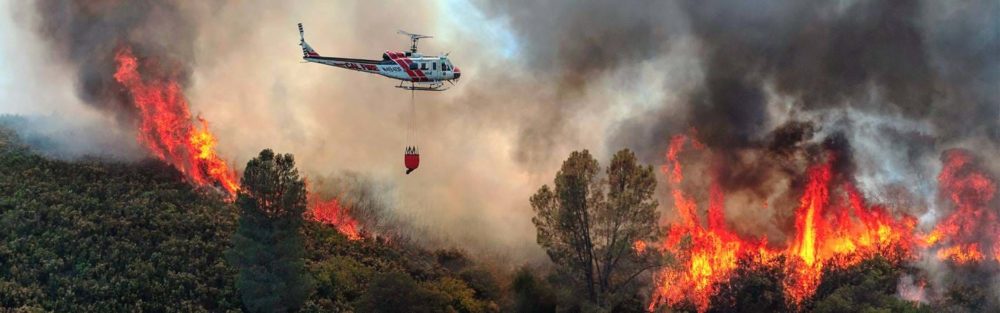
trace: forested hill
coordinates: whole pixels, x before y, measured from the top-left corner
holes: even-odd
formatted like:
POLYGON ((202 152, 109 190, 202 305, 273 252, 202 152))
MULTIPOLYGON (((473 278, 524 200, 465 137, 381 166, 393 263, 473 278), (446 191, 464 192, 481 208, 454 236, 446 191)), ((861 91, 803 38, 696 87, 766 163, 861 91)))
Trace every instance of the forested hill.
MULTIPOLYGON (((135 312, 211 312, 240 311, 243 307, 235 286, 236 269, 225 259, 238 218, 236 208, 212 190, 196 190, 173 168, 154 160, 131 163, 116 163, 99 160, 60 161, 42 157, 23 144, 10 129, 0 127, 0 311, 35 312, 135 312)), ((350 241, 330 227, 309 221, 305 226, 307 267, 313 289, 302 310, 309 312, 390 310, 406 308, 409 312, 499 312, 502 293, 493 273, 475 265, 460 251, 449 250, 431 251, 372 240, 350 241)))
POLYGON ((184 182, 181 174, 160 162, 148 161, 132 164, 106 163, 96 160, 69 162, 47 159, 37 155, 21 144, 10 130, 3 129, 0 135, 0 259, 0 307, 21 308, 26 311, 92 312, 123 311, 222 311, 239 308, 238 298, 233 289, 234 270, 226 264, 223 255, 235 227, 236 209, 219 198, 197 192, 184 182))

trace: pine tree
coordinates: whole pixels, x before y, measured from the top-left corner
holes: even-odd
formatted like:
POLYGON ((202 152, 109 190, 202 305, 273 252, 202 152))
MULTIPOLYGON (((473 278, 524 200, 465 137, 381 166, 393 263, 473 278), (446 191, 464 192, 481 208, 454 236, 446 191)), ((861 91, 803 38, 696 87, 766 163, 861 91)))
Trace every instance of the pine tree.
POLYGON ((306 202, 305 182, 299 177, 292 154, 278 155, 266 148, 254 159, 248 162, 241 183, 236 202, 241 214, 237 231, 233 238, 233 246, 228 254, 230 260, 239 271, 236 284, 245 308, 248 312, 289 312, 298 310, 309 296, 312 283, 304 269, 304 239, 301 233, 306 202))
POLYGON ((658 223, 657 201, 653 198, 656 182, 652 167, 639 164, 633 152, 626 149, 615 154, 603 178, 599 176, 601 168, 587 150, 572 152, 555 177, 554 188, 544 185, 529 199, 536 215, 532 220, 537 230, 537 242, 545 249, 551 260, 559 266, 558 270, 569 274, 577 283, 577 288, 591 303, 602 307, 613 308, 632 296, 636 283, 636 277, 646 271, 661 265, 661 259, 656 251, 638 251, 632 247, 635 241, 656 242, 661 235, 658 223))

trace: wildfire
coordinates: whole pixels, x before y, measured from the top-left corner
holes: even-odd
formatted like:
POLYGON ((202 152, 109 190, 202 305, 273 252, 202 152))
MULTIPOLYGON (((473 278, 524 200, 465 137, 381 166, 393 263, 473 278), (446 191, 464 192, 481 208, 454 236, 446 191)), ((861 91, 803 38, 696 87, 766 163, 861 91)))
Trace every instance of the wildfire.
POLYGON ((900 280, 897 287, 900 297, 905 300, 915 303, 918 305, 927 302, 926 287, 926 281, 922 280, 915 280, 912 276, 904 275, 900 280))
POLYGON ((647 248, 647 244, 645 241, 641 240, 636 240, 633 244, 633 250, 638 254, 644 254, 647 248))
POLYGON ((982 261, 984 257, 977 244, 967 244, 963 245, 959 244, 949 247, 943 248, 937 251, 936 256, 942 260, 950 260, 959 263, 969 263, 982 261))
MULTIPOLYGON (((193 183, 200 186, 218 186, 231 197, 235 196, 240 187, 235 173, 223 159, 217 154, 215 149, 218 142, 214 135, 210 132, 208 122, 200 117, 194 119, 189 111, 188 102, 179 85, 174 80, 164 77, 155 78, 145 77, 140 73, 140 62, 128 47, 117 50, 115 59, 118 66, 114 76, 115 80, 126 88, 138 112, 139 126, 138 140, 154 155, 180 171, 193 183)), ((357 221, 347 215, 336 199, 326 201, 317 201, 310 204, 309 215, 316 221, 332 225, 351 240, 357 240, 361 238, 357 225, 357 221)))
MULTIPOLYGON (((685 300, 691 301, 701 313, 708 309, 710 297, 716 292, 716 284, 728 281, 740 256, 748 256, 756 262, 762 264, 783 253, 787 258, 785 269, 787 279, 784 283, 786 294, 797 304, 814 293, 825 266, 846 267, 878 254, 894 259, 909 257, 914 238, 915 218, 908 216, 896 218, 883 207, 869 205, 851 182, 835 182, 833 168, 836 156, 830 153, 824 162, 813 166, 806 171, 806 183, 795 214, 795 233, 785 250, 775 250, 767 247, 766 239, 741 238, 727 227, 725 217, 725 192, 713 177, 708 192, 707 227, 701 225, 698 214, 697 201, 682 190, 683 169, 678 157, 689 138, 680 134, 671 138, 663 171, 670 183, 671 193, 680 221, 672 225, 662 247, 680 257, 680 266, 663 269, 654 275, 655 283, 653 298, 649 306, 651 311, 664 304, 673 305, 685 300)), ((704 146, 690 140, 696 149, 704 151, 704 146)))
POLYGON ((655 288, 652 301, 649 306, 650 311, 663 304, 673 305, 685 300, 692 301, 700 312, 708 309, 710 296, 715 293, 715 283, 728 279, 740 255, 747 254, 755 254, 765 255, 767 250, 764 240, 757 241, 743 240, 727 229, 725 224, 724 201, 724 194, 721 188, 714 182, 710 189, 710 198, 708 210, 708 226, 704 227, 699 220, 696 202, 679 187, 683 179, 682 166, 678 158, 686 143, 690 141, 693 147, 699 150, 703 149, 703 145, 682 135, 672 137, 666 156, 667 162, 662 169, 669 179, 674 203, 681 221, 670 228, 663 247, 676 255, 680 256, 681 266, 674 268, 665 268, 654 275, 655 288))
POLYGON ((932 232, 923 238, 923 245, 937 249, 935 256, 941 260, 947 260, 961 264, 979 262, 989 258, 1000 262, 1000 248, 993 243, 1000 235, 1000 225, 997 214, 996 208, 988 208, 994 199, 997 188, 996 182, 987 174, 974 166, 972 157, 964 150, 949 150, 941 157, 944 165, 938 177, 941 194, 955 204, 955 210, 938 224, 932 232), (988 239, 988 243, 979 242, 984 238, 988 239))
POLYGON ((174 80, 163 78, 143 78, 139 71, 139 61, 128 47, 116 52, 115 59, 118 65, 114 79, 126 88, 139 114, 139 129, 138 140, 158 158, 165 161, 183 173, 194 183, 201 186, 212 185, 219 186, 232 196, 239 188, 235 173, 215 152, 216 139, 210 132, 206 121, 199 119, 201 128, 196 126, 189 110, 187 101, 179 85, 174 80))
MULTIPOLYGON (((800 301, 813 292, 817 286, 824 262, 819 262, 817 253, 818 229, 825 229, 822 217, 829 200, 829 182, 832 176, 830 162, 819 166, 811 168, 808 172, 809 178, 804 194, 800 201, 800 206, 796 214, 796 236, 789 250, 790 254, 798 257, 798 262, 791 263, 797 265, 791 272, 790 278, 786 285, 787 292, 795 301, 800 301)), ((856 248, 849 239, 845 241, 836 242, 835 247, 839 250, 852 251, 856 248)))
POLYGON ((318 222, 330 225, 337 229, 340 233, 344 234, 349 240, 360 240, 361 236, 357 226, 357 221, 348 215, 345 209, 336 198, 325 201, 310 199, 310 205, 307 214, 314 220, 318 222))
POLYGON ((879 255, 895 260, 911 257, 911 247, 914 242, 913 233, 916 223, 915 218, 907 215, 895 218, 880 206, 869 206, 854 185, 849 182, 841 182, 838 186, 832 183, 832 165, 837 156, 829 155, 826 162, 807 170, 808 181, 796 213, 796 233, 787 253, 798 258, 790 263, 789 280, 786 284, 786 292, 794 301, 799 302, 813 294, 819 282, 824 266, 831 265, 842 268, 856 264, 864 259, 879 255))

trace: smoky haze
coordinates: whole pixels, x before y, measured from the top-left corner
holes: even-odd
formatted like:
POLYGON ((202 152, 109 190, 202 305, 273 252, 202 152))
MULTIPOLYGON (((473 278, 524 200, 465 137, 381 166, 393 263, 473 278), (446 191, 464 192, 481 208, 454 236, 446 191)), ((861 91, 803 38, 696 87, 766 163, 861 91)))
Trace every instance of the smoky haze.
MULTIPOLYGON (((520 260, 544 260, 544 254, 537 248, 528 197, 543 184, 550 183, 562 160, 573 150, 590 149, 604 164, 617 149, 630 148, 646 163, 660 165, 671 134, 693 133, 713 151, 713 160, 684 160, 713 170, 727 190, 727 213, 736 231, 769 237, 780 243, 788 229, 801 174, 824 146, 841 142, 859 186, 871 200, 896 204, 891 208, 915 214, 927 225, 949 209, 935 194, 940 152, 960 146, 972 150, 994 174, 1000 167, 995 157, 1000 151, 1000 20, 996 1, 943 2, 937 1, 583 1, 561 2, 455 0, 434 3, 345 1, 334 4, 249 1, 204 4, 174 1, 41 1, 28 5, 35 16, 25 21, 44 41, 28 44, 51 48, 47 53, 72 65, 62 74, 75 76, 78 96, 128 129, 129 108, 122 106, 120 90, 108 88, 112 51, 122 40, 136 46, 137 54, 171 61, 153 75, 172 75, 184 84, 193 111, 208 120, 219 141, 219 153, 238 167, 264 147, 295 154, 304 172, 315 177, 338 176, 348 170, 381 187, 396 216, 450 244, 520 260), (301 62, 295 23, 304 22, 307 41, 322 55, 378 59, 384 50, 405 50, 409 43, 396 29, 436 36, 419 44, 425 54, 447 53, 464 74, 458 85, 445 92, 411 94, 392 87, 392 80, 301 62), (406 145, 420 146, 422 166, 412 175, 403 175, 402 152, 406 145)), ((669 219, 673 212, 661 175, 661 209, 669 219)), ((688 188, 702 190, 707 181, 695 179, 688 188)))
POLYGON ((148 76, 167 77, 183 86, 187 85, 194 59, 194 40, 196 36, 196 22, 172 2, 158 1, 130 1, 121 3, 112 1, 89 1, 43 0, 34 3, 38 18, 34 26, 40 36, 46 40, 52 54, 57 58, 64 59, 75 67, 77 95, 88 104, 128 121, 134 113, 135 107, 127 100, 125 93, 114 79, 116 65, 114 59, 115 52, 124 46, 131 47, 139 57, 158 60, 143 72, 148 76))

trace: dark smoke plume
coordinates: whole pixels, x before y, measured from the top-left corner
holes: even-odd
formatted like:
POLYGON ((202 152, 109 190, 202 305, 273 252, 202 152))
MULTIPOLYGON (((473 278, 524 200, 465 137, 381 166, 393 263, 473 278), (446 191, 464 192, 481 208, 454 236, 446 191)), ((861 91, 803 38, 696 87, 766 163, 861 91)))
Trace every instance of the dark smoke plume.
MULTIPOLYGON (((997 37, 984 43, 994 52, 993 56, 971 56, 960 61, 946 56, 956 49, 931 44, 940 36, 933 33, 934 29, 955 27, 951 21, 943 25, 926 22, 934 13, 927 8, 935 4, 910 1, 861 1, 849 3, 806 3, 798 1, 773 1, 761 3, 722 1, 693 1, 682 4, 695 35, 705 50, 705 86, 691 97, 691 126, 698 127, 702 140, 719 151, 732 151, 733 147, 755 147, 772 124, 767 109, 766 89, 771 88, 782 97, 793 99, 794 109, 804 112, 849 108, 863 113, 884 116, 900 116, 906 119, 928 121, 933 125, 941 142, 955 141, 978 135, 995 145, 1000 137, 996 137, 1000 119, 997 93, 990 94, 969 83, 975 77, 984 78, 997 71, 997 37), (972 63, 979 67, 963 74, 948 73, 948 69, 959 65, 953 63, 972 63)), ((967 46, 984 38, 959 36, 947 39, 967 46)), ((981 2, 982 9, 997 12, 996 2, 981 2)), ((758 175, 770 175, 765 171, 759 171, 758 175)))
POLYGON ((39 15, 37 29, 41 37, 48 40, 54 54, 77 67, 77 93, 85 102, 115 115, 128 125, 135 109, 120 86, 113 77, 116 66, 114 59, 116 50, 128 46, 142 60, 155 60, 144 64, 143 75, 176 82, 182 86, 188 85, 194 58, 194 41, 197 35, 197 21, 184 11, 176 2, 147 0, 125 1, 41 0, 33 3, 39 15))
MULTIPOLYGON (((662 57, 671 43, 688 36, 695 38, 704 79, 686 98, 687 117, 678 118, 676 110, 665 109, 625 121, 609 135, 608 146, 633 148, 648 162, 661 160, 667 134, 696 128, 700 139, 722 155, 722 163, 739 167, 740 151, 766 149, 772 131, 788 117, 773 114, 777 96, 790 104, 789 113, 801 119, 848 109, 857 113, 929 122, 940 145, 979 137, 995 150, 1000 140, 1000 99, 995 88, 1000 85, 1000 22, 994 17, 1000 6, 996 1, 973 1, 960 4, 929 1, 739 1, 715 0, 711 1, 639 1, 622 4, 596 1, 559 4, 505 3, 488 6, 500 14, 510 15, 531 53, 530 62, 553 73, 569 73, 558 77, 560 86, 584 87, 608 69, 662 57)), ((736 173, 724 184, 749 186, 771 171, 754 161, 754 169, 729 168, 722 171, 736 173)), ((572 105, 558 104, 552 116, 571 117, 572 105)), ((836 125, 815 125, 832 131, 836 125)), ((559 123, 548 123, 545 127, 557 127, 559 123)))
MULTIPOLYGON (((835 163, 842 176, 856 176, 858 186, 871 198, 899 205, 892 208, 919 215, 937 210, 935 174, 939 166, 938 153, 954 146, 974 147, 980 156, 1000 154, 1000 1, 943 2, 937 1, 732 1, 728 0, 596 2, 553 3, 491 2, 485 6, 493 15, 509 17, 525 48, 527 60, 555 82, 557 90, 601 90, 605 95, 617 92, 599 84, 623 68, 649 66, 662 59, 691 58, 702 73, 689 89, 666 83, 662 88, 681 93, 678 99, 668 99, 662 104, 620 120, 608 129, 603 142, 609 151, 628 147, 647 163, 661 164, 670 135, 691 132, 712 150, 712 160, 691 160, 710 164, 710 171, 731 197, 727 215, 768 221, 741 221, 748 225, 770 225, 768 229, 740 229, 772 237, 788 226, 789 212, 750 214, 737 212, 767 202, 773 207, 796 208, 799 180, 806 168, 832 150, 843 159, 835 163), (671 49, 683 45, 694 46, 679 55, 671 49)), ((568 99, 554 103, 542 103, 544 119, 568 121, 579 111, 594 111, 595 104, 568 99)), ((571 123, 529 123, 521 134, 557 133, 571 123)), ((537 140, 563 140, 546 137, 534 140, 520 140, 518 150, 536 151, 537 140)), ((707 182, 694 179, 692 190, 706 190, 707 182)), ((1000 169, 996 158, 984 162, 994 170, 1000 169)), ((664 77, 689 76, 660 69, 664 77)), ((933 223, 934 213, 921 221, 933 223)), ((628 90, 626 81, 617 91, 628 90)))
POLYGON ((555 96, 552 101, 539 102, 535 113, 521 125, 515 157, 522 163, 542 162, 549 157, 548 149, 560 141, 572 140, 572 120, 584 110, 583 94, 598 89, 599 81, 622 67, 635 65, 630 63, 659 56, 668 46, 670 36, 680 30, 679 19, 671 16, 673 3, 660 1, 645 1, 635 5, 624 5, 611 1, 581 1, 569 3, 521 1, 488 2, 487 9, 499 12, 510 18, 516 32, 524 44, 526 65, 551 83, 546 85, 555 96))
MULTIPOLYGON (((582 73, 586 78, 555 75, 559 85, 587 88, 613 68, 677 57, 669 47, 693 42, 692 52, 682 56, 696 60, 702 74, 692 88, 646 112, 628 117, 609 129, 604 142, 610 150, 630 147, 645 162, 660 164, 670 135, 691 132, 712 150, 712 160, 685 160, 706 166, 727 192, 726 215, 737 222, 732 227, 743 235, 764 235, 778 243, 792 226, 792 210, 797 207, 806 168, 832 153, 838 181, 855 183, 868 199, 884 203, 892 210, 919 216, 924 230, 951 211, 937 193, 936 177, 941 165, 938 155, 950 148, 961 147, 980 157, 983 167, 997 172, 1000 166, 1000 100, 1000 1, 909 1, 681 0, 669 1, 588 2, 499 4, 488 6, 498 15, 510 15, 527 48, 535 47, 530 60, 551 73, 582 73)), ((932 257, 917 263, 938 287, 969 282, 997 290, 995 268, 980 274, 954 271, 932 257)), ((572 117, 572 112, 584 108, 560 105, 551 116, 572 117)), ((689 190, 707 190, 707 182, 693 179, 689 190)), ((674 83, 663 86, 664 90, 678 87, 674 83)), ((663 71, 666 78, 679 74, 663 71)))

